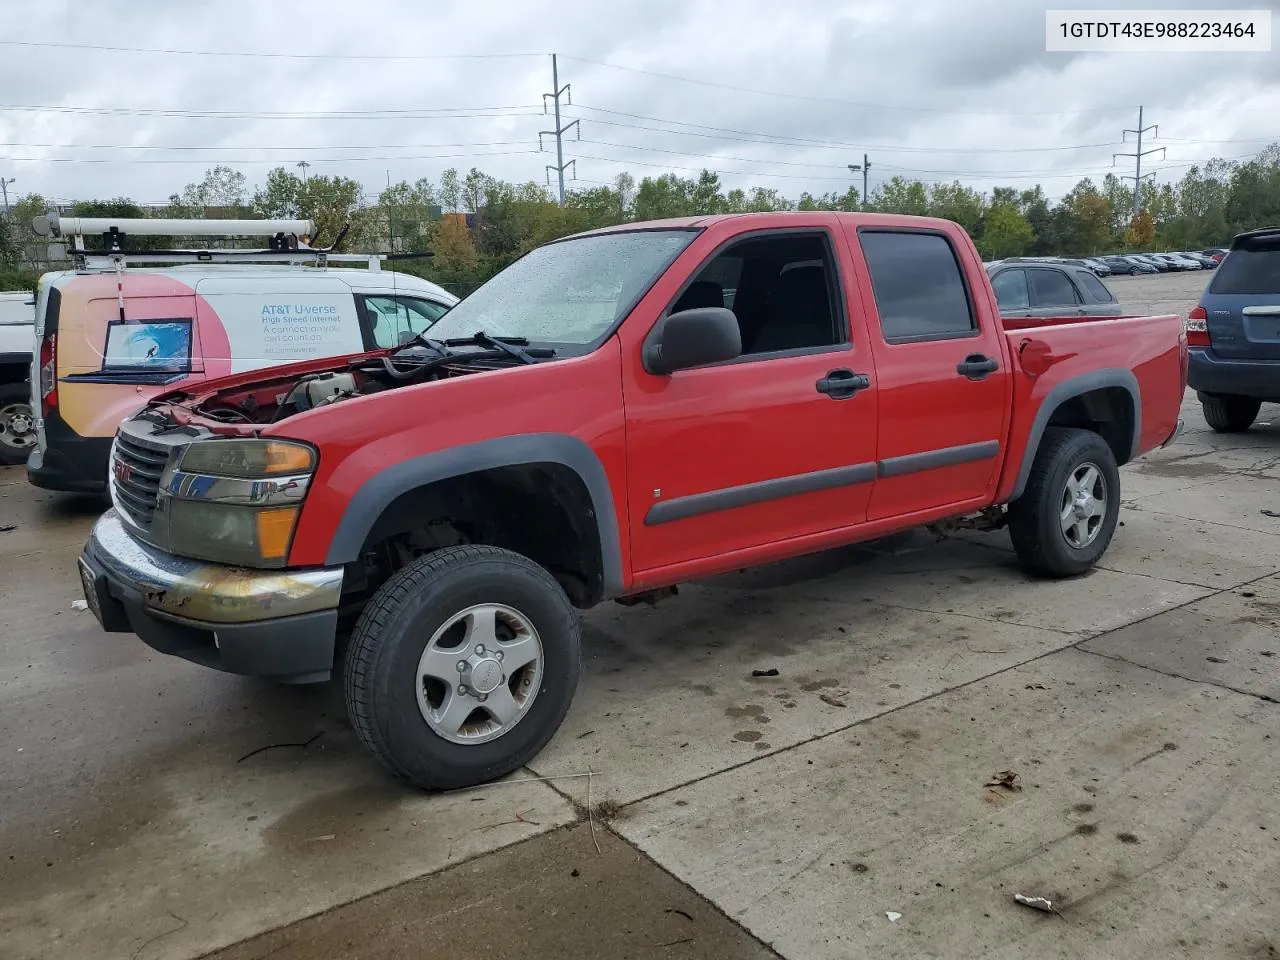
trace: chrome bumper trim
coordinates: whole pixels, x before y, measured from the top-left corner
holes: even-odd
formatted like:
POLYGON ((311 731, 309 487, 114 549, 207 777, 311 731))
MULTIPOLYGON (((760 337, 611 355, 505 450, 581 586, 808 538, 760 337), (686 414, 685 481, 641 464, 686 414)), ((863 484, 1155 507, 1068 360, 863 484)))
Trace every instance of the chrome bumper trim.
POLYGON ((292 571, 250 570, 179 557, 147 545, 129 533, 113 508, 96 521, 84 552, 99 563, 108 579, 130 594, 140 595, 145 606, 159 613, 188 620, 227 624, 255 622, 338 608, 343 580, 343 568, 314 568, 292 571))

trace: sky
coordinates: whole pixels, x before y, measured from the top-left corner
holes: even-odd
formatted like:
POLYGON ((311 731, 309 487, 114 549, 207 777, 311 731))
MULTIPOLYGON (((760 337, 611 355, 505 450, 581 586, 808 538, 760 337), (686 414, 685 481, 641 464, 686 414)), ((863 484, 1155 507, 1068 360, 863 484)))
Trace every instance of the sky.
POLYGON ((558 57, 561 84, 570 84, 561 123, 580 122, 565 138, 568 187, 592 187, 627 171, 637 177, 715 169, 726 187, 765 186, 792 198, 862 185, 846 166, 869 156, 871 187, 893 175, 976 187, 1040 185, 1058 197, 1083 177, 1133 173, 1133 136, 1142 104, 1144 125, 1160 125, 1143 166, 1167 183, 1210 157, 1247 158, 1280 137, 1280 53, 1085 54, 1045 52, 1045 7, 1163 9, 1233 6, 1278 9, 1280 0, 1038 3, 1027 0, 648 0, 432 0, 314 0, 286 5, 247 0, 138 0, 98 4, 57 0, 0 0, 0 177, 10 178, 9 199, 34 192, 57 201, 121 196, 159 204, 220 162, 244 172, 252 188, 274 166, 357 178, 373 199, 388 180, 436 179, 450 165, 518 182, 546 182, 555 156, 543 103, 552 88, 551 52, 558 57))

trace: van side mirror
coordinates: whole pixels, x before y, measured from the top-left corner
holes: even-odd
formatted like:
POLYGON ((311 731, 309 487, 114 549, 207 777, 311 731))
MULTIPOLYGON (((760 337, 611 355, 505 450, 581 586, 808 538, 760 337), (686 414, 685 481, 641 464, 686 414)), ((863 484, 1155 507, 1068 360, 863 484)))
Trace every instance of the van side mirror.
POLYGON ((733 312, 723 307, 701 307, 670 314, 651 337, 644 351, 644 367, 651 374, 666 375, 682 369, 735 359, 742 354, 741 335, 737 319, 733 312))

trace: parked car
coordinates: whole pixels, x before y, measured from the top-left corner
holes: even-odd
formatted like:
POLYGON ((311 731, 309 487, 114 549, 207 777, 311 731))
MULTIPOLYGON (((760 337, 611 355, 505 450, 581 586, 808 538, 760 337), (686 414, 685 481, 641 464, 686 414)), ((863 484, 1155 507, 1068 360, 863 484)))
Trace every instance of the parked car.
POLYGON ((1123 312, 1111 292, 1099 278, 1084 265, 1076 266, 1065 260, 1063 263, 1039 262, 1004 263, 987 269, 987 274, 994 289, 1001 317, 1059 317, 1067 315, 1117 316, 1123 312))
POLYGON ((1140 260, 1121 256, 1109 256, 1102 259, 1114 274, 1133 275, 1158 273, 1157 268, 1140 260))
POLYGON ((24 463, 36 438, 35 420, 30 401, 29 375, 34 345, 35 298, 32 291, 0 292, 0 465, 14 465, 24 463))
POLYGON ((1154 255, 1148 254, 1131 254, 1130 257, 1154 267, 1158 272, 1163 273, 1172 272, 1175 268, 1171 263, 1154 255))
POLYGON ((1231 433, 1247 430, 1257 417, 1262 402, 1280 402, 1280 227, 1239 234, 1186 322, 1190 349, 1188 385, 1197 392, 1206 420, 1216 432, 1231 433))
POLYGON ((1227 250, 1223 248, 1208 248, 1198 252, 1213 259, 1219 263, 1225 257, 1227 250))
POLYGON ((1172 270, 1179 271, 1200 270, 1201 266, 1198 262, 1189 259, 1179 254, 1164 253, 1154 255, 1159 258, 1170 264, 1172 270))
POLYGON ((1201 269, 1215 269, 1218 265, 1218 261, 1210 257, 1194 252, 1189 253, 1180 253, 1179 256, 1193 261, 1200 264, 1201 269))
MULTIPOLYGON (((300 263, 315 263, 323 253, 294 249, 273 254, 262 251, 199 251, 170 258, 178 265, 151 267, 148 256, 126 257, 122 303, 117 300, 117 273, 109 258, 86 256, 77 269, 48 273, 40 278, 34 315, 40 350, 30 365, 29 404, 39 414, 27 464, 28 479, 37 486, 58 491, 105 492, 110 449, 118 424, 152 396, 178 388, 190 390, 206 379, 308 359, 362 353, 376 347, 392 347, 424 330, 458 301, 452 294, 419 277, 380 269, 378 258, 345 256, 366 263, 366 269, 302 268, 300 263), (262 263, 271 256, 282 263, 262 263)), ((126 220, 76 221, 93 235, 113 226, 125 234, 138 230, 138 223, 126 220)), ((221 229, 216 221, 184 221, 191 230, 221 229)), ((324 252, 322 262, 344 262, 341 256, 324 252)))
POLYGON ((1112 272, 1109 266, 1102 260, 1098 258, 1083 258, 1082 262, 1087 267, 1097 276, 1102 277, 1110 276, 1112 272))
POLYGON ((119 428, 111 480, 116 507, 97 522, 80 559, 86 602, 108 632, 137 633, 156 649, 224 670, 292 681, 321 681, 340 669, 354 733, 395 774, 425 788, 453 788, 485 782, 523 766, 551 740, 568 710, 580 673, 579 607, 661 598, 682 582, 969 515, 1008 529, 1021 564, 1047 578, 1078 575, 1097 564, 1117 528, 1122 464, 1175 438, 1187 350, 1179 316, 1002 320, 975 245, 956 223, 908 216, 787 212, 633 223, 553 241, 507 267, 439 320, 428 341, 358 357, 242 374, 155 399, 119 428), (300 403, 316 383, 332 401, 320 409, 300 403), (737 290, 727 309, 723 286, 737 290))

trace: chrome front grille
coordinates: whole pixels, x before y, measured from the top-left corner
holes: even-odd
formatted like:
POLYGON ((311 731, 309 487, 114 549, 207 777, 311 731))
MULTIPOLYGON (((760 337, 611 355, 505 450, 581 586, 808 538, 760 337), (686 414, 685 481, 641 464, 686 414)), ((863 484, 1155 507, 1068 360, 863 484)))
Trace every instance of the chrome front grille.
POLYGON ((161 478, 171 447, 147 442, 122 430, 116 437, 111 467, 110 482, 115 505, 126 512, 129 520, 144 531, 150 528, 157 506, 157 497, 161 478))

